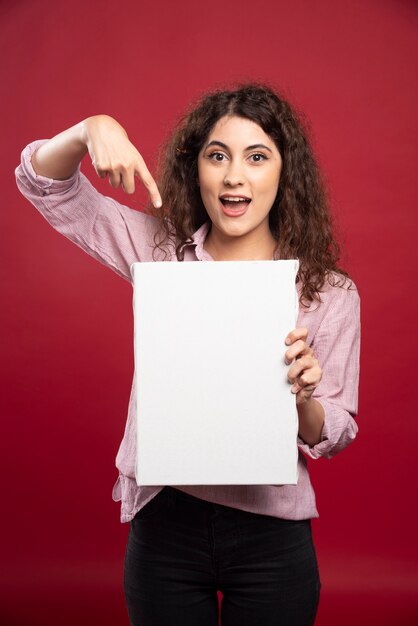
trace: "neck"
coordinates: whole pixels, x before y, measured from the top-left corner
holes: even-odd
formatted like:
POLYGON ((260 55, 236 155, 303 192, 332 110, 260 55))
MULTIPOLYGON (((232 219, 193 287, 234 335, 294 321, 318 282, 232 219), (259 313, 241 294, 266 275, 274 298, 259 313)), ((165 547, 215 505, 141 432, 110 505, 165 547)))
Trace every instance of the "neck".
POLYGON ((204 242, 204 248, 211 256, 216 261, 253 260, 272 260, 277 243, 270 231, 261 233, 259 232, 248 233, 243 236, 232 237, 226 235, 212 226, 204 242))

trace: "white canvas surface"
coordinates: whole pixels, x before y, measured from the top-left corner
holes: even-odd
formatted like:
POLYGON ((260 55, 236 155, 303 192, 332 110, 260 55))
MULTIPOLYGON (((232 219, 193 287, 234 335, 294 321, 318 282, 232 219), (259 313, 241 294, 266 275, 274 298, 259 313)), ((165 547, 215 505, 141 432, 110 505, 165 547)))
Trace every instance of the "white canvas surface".
POLYGON ((141 485, 297 484, 297 415, 295 397, 287 380, 288 366, 284 363, 285 337, 296 325, 298 305, 295 284, 298 261, 177 262, 134 263, 131 268, 134 281, 134 328, 135 381, 137 393, 137 450, 136 481, 141 485))

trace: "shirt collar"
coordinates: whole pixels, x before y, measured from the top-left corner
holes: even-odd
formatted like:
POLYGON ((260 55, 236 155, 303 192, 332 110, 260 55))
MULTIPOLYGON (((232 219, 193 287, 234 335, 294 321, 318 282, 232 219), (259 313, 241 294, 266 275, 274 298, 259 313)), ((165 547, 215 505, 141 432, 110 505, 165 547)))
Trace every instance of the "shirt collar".
POLYGON ((209 254, 204 250, 203 246, 210 228, 210 221, 206 221, 193 235, 193 241, 189 244, 185 244, 190 246, 195 245, 195 253, 198 260, 212 260, 209 254))

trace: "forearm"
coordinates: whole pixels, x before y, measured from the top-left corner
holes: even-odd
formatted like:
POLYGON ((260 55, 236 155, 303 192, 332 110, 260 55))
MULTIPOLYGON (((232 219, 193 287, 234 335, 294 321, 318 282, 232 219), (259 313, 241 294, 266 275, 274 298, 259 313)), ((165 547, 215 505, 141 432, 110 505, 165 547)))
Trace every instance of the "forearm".
POLYGON ((84 135, 84 122, 80 122, 74 126, 60 133, 41 146, 32 157, 32 166, 37 174, 43 176, 57 180, 64 180, 70 177, 76 170, 79 164, 87 151, 87 147, 84 135))
POLYGON ((297 405, 299 421, 299 435, 301 439, 311 447, 317 444, 321 441, 321 434, 324 423, 325 413, 321 403, 311 397, 310 399, 297 405))

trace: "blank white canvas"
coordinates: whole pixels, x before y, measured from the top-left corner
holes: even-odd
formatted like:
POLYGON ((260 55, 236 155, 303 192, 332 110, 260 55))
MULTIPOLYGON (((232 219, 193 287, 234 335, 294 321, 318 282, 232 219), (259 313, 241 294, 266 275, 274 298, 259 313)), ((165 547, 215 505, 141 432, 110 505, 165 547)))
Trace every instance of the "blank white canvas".
POLYGON ((173 262, 135 263, 131 268, 134 281, 134 329, 135 380, 137 395, 137 445, 136 480, 138 485, 297 484, 297 439, 298 423, 295 399, 287 379, 288 366, 284 363, 285 337, 296 325, 298 304, 295 283, 298 261, 173 262))

